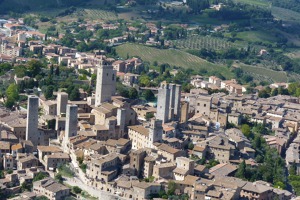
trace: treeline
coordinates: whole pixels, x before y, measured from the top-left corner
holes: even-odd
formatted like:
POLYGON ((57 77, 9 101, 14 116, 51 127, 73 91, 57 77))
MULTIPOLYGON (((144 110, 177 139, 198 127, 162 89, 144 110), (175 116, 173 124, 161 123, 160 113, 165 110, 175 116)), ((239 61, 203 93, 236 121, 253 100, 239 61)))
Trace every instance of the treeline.
POLYGON ((9 12, 16 12, 21 13, 32 9, 41 8, 55 8, 62 7, 79 6, 83 5, 89 2, 91 0, 50 0, 46 1, 30 0, 25 0, 21 1, 15 0, 0 0, 0 14, 6 14, 9 12))
POLYGON ((247 122, 242 126, 242 131, 247 138, 251 141, 252 146, 256 151, 255 155, 255 159, 259 166, 254 166, 246 165, 245 160, 240 164, 235 176, 239 178, 253 182, 253 181, 262 180, 273 184, 275 188, 286 189, 285 161, 278 153, 274 148, 270 148, 263 137, 263 135, 267 135, 271 133, 270 129, 266 128, 265 125, 259 124, 254 124, 247 122))
POLYGON ((208 15, 212 18, 216 18, 224 20, 232 20, 251 19, 255 19, 266 20, 273 19, 273 17, 271 11, 267 10, 254 6, 246 4, 236 4, 232 2, 230 2, 224 6, 218 11, 213 10, 207 11, 208 15))
POLYGON ((287 89, 281 87, 277 88, 275 88, 271 89, 270 87, 266 87, 265 89, 259 91, 258 96, 261 98, 266 98, 279 95, 289 95, 297 97, 300 97, 300 83, 296 82, 292 82, 294 83, 290 83, 287 89))
POLYGON ((186 29, 182 28, 183 27, 173 26, 168 26, 164 31, 164 35, 165 39, 170 40, 180 39, 185 38, 187 37, 187 33, 186 29))
POLYGON ((153 5, 157 3, 159 1, 157 0, 136 0, 136 3, 142 5, 153 5))
POLYGON ((298 12, 300 12, 300 4, 299 0, 283 0, 285 1, 279 0, 269 0, 269 2, 271 2, 273 6, 275 6, 283 8, 292 10, 298 12))
MULTIPOLYGON (((62 45, 72 48, 76 48, 77 50, 81 52, 85 52, 94 50, 101 49, 105 50, 109 55, 115 56, 116 54, 116 52, 114 48, 110 47, 103 43, 99 40, 90 41, 90 40, 78 42, 77 44, 76 39, 72 34, 68 33, 67 33, 60 41, 62 45)), ((84 38, 84 35, 89 33, 88 32, 84 32, 83 36, 77 35, 76 37, 80 38, 84 38)))
POLYGON ((202 59, 207 59, 208 61, 212 61, 216 59, 237 59, 241 60, 246 58, 251 54, 250 49, 240 49, 232 47, 233 48, 229 48, 222 51, 214 51, 216 50, 202 48, 202 49, 198 51, 196 50, 189 50, 188 52, 199 57, 204 58, 202 59))
POLYGON ((206 9, 210 7, 210 4, 209 0, 187 0, 187 4, 190 8, 191 9, 191 13, 195 14, 199 14, 201 11, 206 9))

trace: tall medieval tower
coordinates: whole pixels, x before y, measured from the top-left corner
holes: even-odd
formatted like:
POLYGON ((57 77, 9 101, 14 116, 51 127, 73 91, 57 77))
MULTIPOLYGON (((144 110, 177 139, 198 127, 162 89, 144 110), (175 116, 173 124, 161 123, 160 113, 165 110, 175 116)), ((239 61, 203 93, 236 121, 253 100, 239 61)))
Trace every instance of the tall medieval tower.
POLYGON ((38 126, 38 122, 39 104, 39 98, 36 96, 29 96, 28 99, 27 111, 27 115, 26 134, 26 140, 30 140, 33 144, 35 146, 39 145, 38 142, 38 133, 39 135, 38 126))
POLYGON ((104 60, 100 60, 100 63, 97 68, 97 76, 96 89, 95 106, 99 106, 104 102, 112 101, 111 100, 111 96, 115 94, 116 90, 116 72, 117 71, 113 70, 113 66, 107 64, 104 60))

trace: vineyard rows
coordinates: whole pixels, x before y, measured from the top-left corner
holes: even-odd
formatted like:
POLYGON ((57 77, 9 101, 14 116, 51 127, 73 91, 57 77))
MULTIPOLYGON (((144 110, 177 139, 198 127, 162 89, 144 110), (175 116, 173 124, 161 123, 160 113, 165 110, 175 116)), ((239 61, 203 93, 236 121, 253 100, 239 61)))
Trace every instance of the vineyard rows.
POLYGON ((117 18, 117 17, 116 13, 102 10, 94 9, 81 9, 77 11, 77 14, 80 16, 84 16, 91 19, 96 20, 96 19, 111 20, 116 20, 117 18))
POLYGON ((184 39, 175 40, 171 43, 174 45, 178 48, 187 49, 196 49, 196 50, 204 48, 206 49, 215 50, 220 50, 227 49, 233 46, 232 45, 232 44, 224 39, 208 36, 202 36, 197 35, 193 36, 189 36, 188 38, 184 39))

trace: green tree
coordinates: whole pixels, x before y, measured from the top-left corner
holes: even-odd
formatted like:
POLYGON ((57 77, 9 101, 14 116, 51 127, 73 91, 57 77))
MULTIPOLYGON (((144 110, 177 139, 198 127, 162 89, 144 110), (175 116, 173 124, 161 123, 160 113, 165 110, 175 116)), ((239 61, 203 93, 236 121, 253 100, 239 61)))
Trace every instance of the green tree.
POLYGON ((71 92, 69 98, 71 101, 75 101, 80 100, 80 95, 79 88, 78 87, 74 87, 74 88, 71 92))
POLYGON ((55 175, 55 180, 59 182, 59 183, 63 183, 63 179, 62 175, 58 173, 58 174, 55 175))
POLYGON ((176 185, 174 181, 169 181, 168 184, 168 188, 167 195, 174 195, 176 187, 176 185))
POLYGON ((154 113, 150 112, 149 112, 147 113, 146 113, 145 117, 148 122, 151 118, 155 117, 154 116, 154 113))
POLYGON ((137 99, 138 97, 138 91, 134 88, 130 88, 128 94, 130 99, 137 99))
POLYGON ((11 98, 15 100, 18 100, 19 98, 18 86, 15 84, 10 84, 6 91, 6 96, 9 98, 11 98))
POLYGON ((143 76, 140 76, 139 82, 141 87, 150 86, 150 82, 151 82, 150 78, 146 75, 141 75, 143 76))
POLYGON ((289 175, 297 175, 297 166, 295 162, 293 162, 289 169, 289 175))
POLYGON ((285 189, 286 187, 284 183, 280 181, 276 182, 275 182, 273 186, 274 188, 285 189))
POLYGON ((49 200, 47 197, 43 196, 38 196, 40 197, 36 197, 32 200, 49 200))
POLYGON ((77 186, 74 186, 72 189, 75 194, 78 194, 82 192, 82 189, 77 186))
POLYGON ((249 138, 251 134, 251 130, 249 125, 247 124, 243 124, 241 129, 243 134, 248 138, 249 138))
POLYGON ((43 68, 43 64, 40 61, 36 60, 30 60, 27 65, 28 66, 28 70, 29 70, 32 76, 33 77, 34 77, 40 73, 42 68, 43 68))
POLYGON ((300 87, 300 83, 294 82, 295 83, 290 83, 288 87, 288 91, 290 95, 295 95, 296 94, 296 90, 300 87))
POLYGON ((40 181, 38 180, 42 180, 47 177, 48 177, 48 175, 42 172, 40 172, 33 178, 33 182, 40 181))
POLYGON ((142 96, 145 100, 150 101, 151 101, 155 100, 155 96, 151 90, 146 90, 142 92, 142 96))
POLYGON ((53 63, 52 65, 51 63, 50 70, 50 74, 53 75, 54 71, 53 63))
POLYGON ((300 97, 300 88, 297 88, 296 91, 295 95, 296 97, 300 97))
POLYGON ((24 191, 31 191, 32 185, 28 183, 26 181, 22 183, 21 186, 21 190, 24 191))
POLYGON ((188 149, 190 150, 194 149, 194 145, 193 142, 190 142, 188 145, 188 149))
POLYGON ((246 175, 246 164, 244 159, 243 162, 239 164, 238 170, 237 171, 235 175, 237 177, 243 179, 245 179, 246 175))
POLYGON ((55 75, 58 76, 60 75, 60 70, 58 65, 55 70, 55 75))
POLYGON ((10 109, 15 105, 15 100, 13 98, 9 97, 8 97, 5 102, 4 104, 5 106, 6 107, 10 109))
POLYGON ((271 96, 277 96, 278 94, 278 90, 279 89, 276 88, 272 89, 271 94, 271 96))
POLYGON ((54 86, 50 85, 49 86, 48 85, 44 94, 45 98, 48 99, 52 98, 53 96, 54 86))

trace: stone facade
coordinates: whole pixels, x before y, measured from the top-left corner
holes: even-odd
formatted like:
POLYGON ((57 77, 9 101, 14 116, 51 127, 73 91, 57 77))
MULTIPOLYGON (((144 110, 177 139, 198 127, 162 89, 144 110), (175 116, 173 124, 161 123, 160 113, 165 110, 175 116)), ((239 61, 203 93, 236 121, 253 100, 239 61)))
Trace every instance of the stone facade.
POLYGON ((107 102, 111 101, 111 96, 115 94, 116 88, 116 72, 113 68, 113 66, 107 64, 105 61, 101 60, 100 63, 100 64, 97 68, 97 74, 96 93, 95 104, 96 106, 100 106, 103 102, 107 102))
POLYGON ((27 117, 26 134, 26 140, 30 140, 33 144, 35 146, 39 145, 39 139, 38 122, 39 104, 39 98, 35 96, 29 96, 28 99, 27 117))

